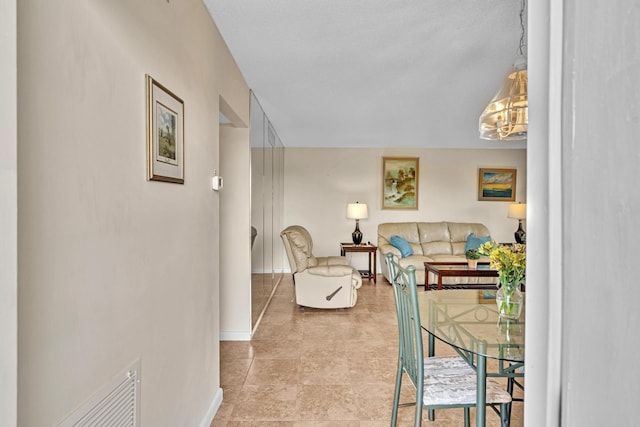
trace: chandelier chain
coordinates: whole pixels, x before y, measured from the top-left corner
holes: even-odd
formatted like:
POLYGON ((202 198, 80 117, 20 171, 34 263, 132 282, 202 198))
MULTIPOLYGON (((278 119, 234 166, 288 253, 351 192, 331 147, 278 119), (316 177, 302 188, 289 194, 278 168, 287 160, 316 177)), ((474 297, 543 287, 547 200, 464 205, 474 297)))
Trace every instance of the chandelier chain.
POLYGON ((524 16, 526 8, 526 0, 521 0, 521 7, 519 15, 520 18, 521 34, 519 46, 519 52, 522 57, 526 56, 524 52, 524 49, 526 45, 525 39, 526 31, 524 20, 524 16))

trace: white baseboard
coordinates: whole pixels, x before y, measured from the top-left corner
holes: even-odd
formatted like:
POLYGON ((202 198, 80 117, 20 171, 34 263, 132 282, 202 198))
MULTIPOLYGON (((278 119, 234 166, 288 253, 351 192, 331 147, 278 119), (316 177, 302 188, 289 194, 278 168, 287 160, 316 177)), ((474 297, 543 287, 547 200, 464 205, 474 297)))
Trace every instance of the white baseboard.
POLYGON ((209 427, 211 424, 217 412, 220 407, 223 400, 223 389, 219 388, 205 416, 199 426, 202 427, 209 427))
MULTIPOLYGON (((271 274, 275 272, 273 270, 257 269, 252 269, 251 272, 253 274, 271 274)), ((277 275, 281 273, 290 273, 292 269, 288 268, 284 268, 281 270, 275 271, 276 276, 277 275)))
POLYGON ((230 332, 220 331, 220 338, 219 336, 220 341, 250 341, 251 339, 251 332, 230 332))

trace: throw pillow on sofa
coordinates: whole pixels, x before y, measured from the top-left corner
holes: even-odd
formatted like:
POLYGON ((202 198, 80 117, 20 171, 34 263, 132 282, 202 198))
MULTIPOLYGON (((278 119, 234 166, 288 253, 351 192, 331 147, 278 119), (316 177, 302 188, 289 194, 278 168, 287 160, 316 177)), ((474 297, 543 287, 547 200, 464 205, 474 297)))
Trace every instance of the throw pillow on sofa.
POLYGON ((390 237, 390 244, 395 247, 400 251, 403 258, 413 255, 413 250, 408 242, 400 236, 395 235, 390 237))
POLYGON ((475 233, 470 233, 467 239, 465 248, 465 252, 470 249, 475 249, 477 250, 480 246, 481 245, 492 240, 490 236, 482 237, 477 237, 476 238, 475 233))

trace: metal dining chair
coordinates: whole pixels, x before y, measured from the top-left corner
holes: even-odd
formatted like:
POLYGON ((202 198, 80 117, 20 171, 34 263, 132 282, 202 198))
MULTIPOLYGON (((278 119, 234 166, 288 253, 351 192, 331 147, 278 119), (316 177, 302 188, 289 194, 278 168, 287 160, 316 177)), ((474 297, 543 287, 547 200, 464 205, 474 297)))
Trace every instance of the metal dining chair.
MULTIPOLYGON (((399 354, 391 422, 392 427, 397 423, 398 407, 416 405, 414 426, 421 426, 423 408, 429 411, 429 418, 434 419, 434 410, 444 408, 464 408, 464 427, 470 427, 470 408, 476 406, 476 374, 472 367, 460 356, 440 357, 424 357, 421 322, 418 306, 415 269, 412 265, 404 269, 395 262, 391 253, 387 256, 395 299, 399 331, 399 354), (400 397, 403 375, 406 373, 416 390, 416 402, 400 404, 400 397)), ((511 395, 495 381, 487 378, 486 397, 487 405, 499 405, 502 427, 508 427, 510 423, 508 405, 511 401, 511 395)))

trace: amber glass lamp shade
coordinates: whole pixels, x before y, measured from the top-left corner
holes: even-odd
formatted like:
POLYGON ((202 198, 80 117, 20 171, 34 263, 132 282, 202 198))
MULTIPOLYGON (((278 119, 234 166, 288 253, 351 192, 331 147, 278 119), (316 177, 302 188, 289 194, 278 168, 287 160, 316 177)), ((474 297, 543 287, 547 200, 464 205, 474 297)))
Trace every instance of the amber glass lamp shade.
POLYGON ((501 141, 523 140, 527 138, 528 119, 527 76, 526 61, 522 58, 514 64, 515 70, 508 75, 502 86, 484 110, 479 119, 479 132, 482 139, 501 141))

